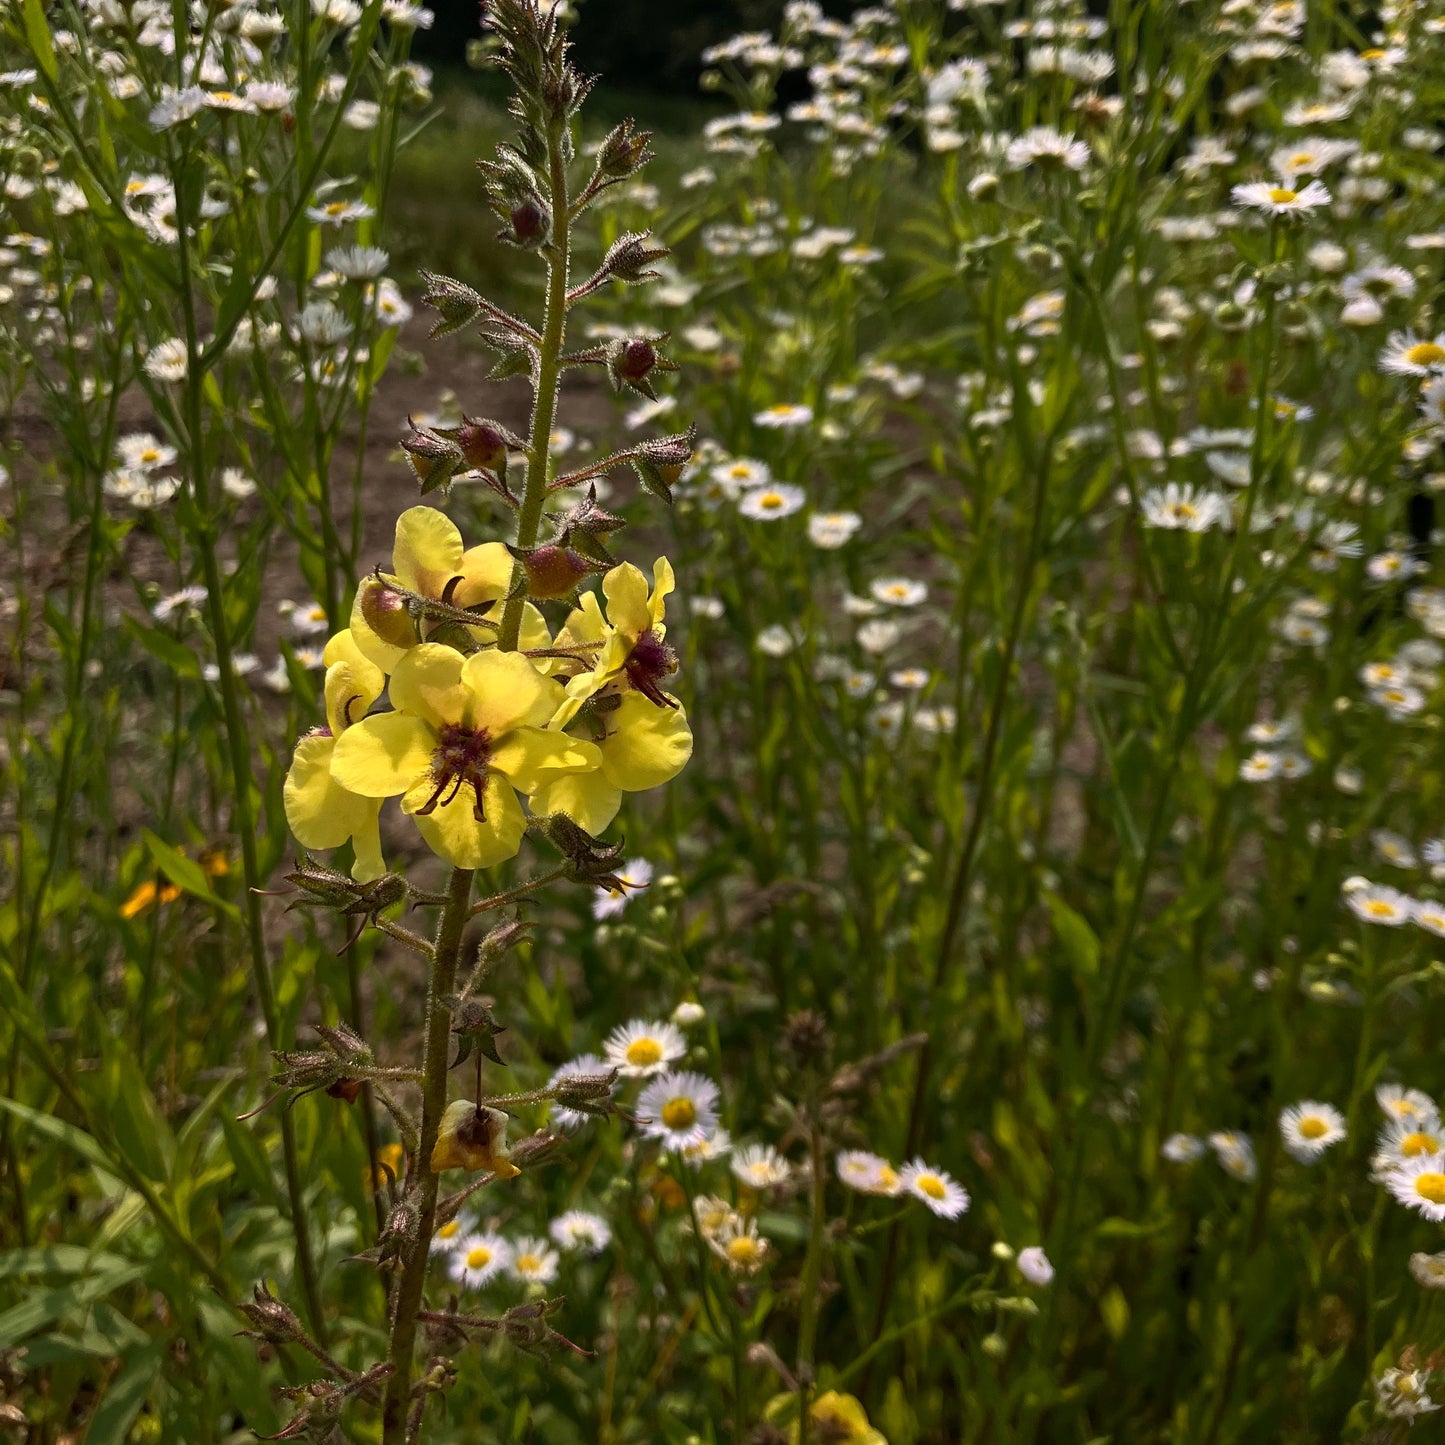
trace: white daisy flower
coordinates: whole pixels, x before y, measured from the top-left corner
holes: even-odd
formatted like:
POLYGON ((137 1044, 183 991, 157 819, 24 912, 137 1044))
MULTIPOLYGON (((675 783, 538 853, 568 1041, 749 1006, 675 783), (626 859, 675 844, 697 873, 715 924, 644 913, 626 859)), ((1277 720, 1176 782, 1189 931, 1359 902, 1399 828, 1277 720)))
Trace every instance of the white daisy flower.
POLYGON ((1428 1254, 1423 1252, 1416 1252, 1410 1256, 1409 1269, 1412 1276, 1422 1287, 1433 1289, 1445 1289, 1445 1253, 1428 1254))
POLYGON ((1345 1118, 1333 1105, 1311 1101, 1303 1101, 1284 1108, 1280 1117, 1280 1127, 1285 1147, 1294 1159, 1304 1163, 1313 1163, 1331 1146, 1346 1138, 1345 1118))
POLYGON ((512 1245, 495 1233, 474 1233, 461 1238, 452 1249, 447 1268, 452 1279, 467 1288, 479 1288, 490 1282, 499 1273, 510 1266, 513 1256, 512 1245))
POLYGON ((306 213, 309 219, 317 224, 339 227, 352 221, 371 218, 375 213, 373 208, 364 202, 356 201, 334 200, 308 208, 306 213))
POLYGON ((1390 1170, 1386 1175, 1385 1182, 1392 1195, 1405 1206, 1419 1212, 1431 1221, 1438 1222, 1445 1219, 1445 1153, 1418 1156, 1390 1170))
POLYGON ((1426 1369, 1405 1370, 1397 1368, 1388 1368, 1374 1381, 1379 1408, 1389 1418, 1411 1421, 1421 1415, 1436 1411, 1441 1408, 1428 1394, 1430 1371, 1426 1369))
POLYGON ((1371 840, 1377 854, 1383 861, 1404 869, 1411 869, 1417 866, 1417 856, 1410 842, 1401 835, 1386 829, 1376 829, 1371 834, 1371 840))
POLYGON ((1393 375, 1426 377, 1445 369, 1445 333, 1440 333, 1432 338, 1421 339, 1411 330, 1393 332, 1379 355, 1378 364, 1381 371, 1393 375))
POLYGON ((1345 901, 1352 911, 1365 922, 1388 927, 1399 927, 1411 921, 1414 900, 1408 895, 1392 888, 1360 880, 1358 884, 1345 892, 1345 901))
POLYGON ((719 1226, 706 1236, 709 1246, 737 1273, 750 1275, 756 1273, 766 1261, 771 1247, 767 1239, 759 1234, 756 1221, 731 1213, 719 1226))
POLYGON ((549 1224, 549 1235, 559 1248, 594 1255, 606 1248, 612 1237, 610 1226, 599 1214, 581 1210, 570 1210, 556 1218, 549 1224))
POLYGON ((185 379, 188 367, 188 355, 186 343, 183 339, 173 337, 159 343, 149 351, 144 362, 144 371, 155 380, 173 383, 185 379))
POLYGON ((1199 533, 1224 524, 1230 514, 1228 505, 1222 494, 1171 481, 1164 486, 1152 488, 1140 498, 1140 507, 1147 525, 1169 530, 1183 530, 1199 533))
POLYGON ((558 1253, 550 1247, 545 1239, 538 1237, 524 1237, 516 1241, 507 1265, 509 1272, 524 1283, 545 1286, 551 1284, 557 1277, 560 1262, 558 1253))
POLYGON ((178 612, 199 616, 199 610, 209 596, 206 587, 194 584, 182 588, 175 592, 162 597, 152 606, 152 615, 156 621, 166 621, 178 612))
POLYGON ((1278 776, 1278 755, 1267 750, 1256 750, 1240 764, 1239 775, 1242 780, 1253 782, 1267 782, 1278 776))
POLYGON ((163 442, 150 433, 134 433, 121 438, 117 441, 117 454, 122 466, 129 471, 150 472, 170 465, 176 460, 178 453, 176 448, 163 442))
POLYGON ((1248 1136, 1234 1131, 1216 1131, 1209 1136, 1208 1142, 1214 1150, 1219 1164, 1228 1173, 1242 1182, 1252 1182, 1256 1175, 1257 1167, 1253 1146, 1248 1136))
POLYGON ((772 472, 766 463, 752 458, 738 457, 719 464, 710 469, 710 477, 728 490, 729 495, 736 495, 751 488, 767 486, 772 480, 772 472))
POLYGON ((1440 937, 1445 937, 1445 904, 1432 900, 1416 900, 1412 912, 1412 921, 1418 926, 1440 937))
POLYGON ((777 403, 754 415, 753 420, 756 425, 763 428, 791 430, 808 426, 813 421, 814 415, 812 408, 799 404, 777 403))
POLYGON ((1261 211, 1276 216, 1302 214, 1329 204, 1332 198, 1329 191, 1318 180, 1312 180, 1298 190, 1283 181, 1279 183, 1260 182, 1236 185, 1231 189, 1231 198, 1237 206, 1261 211))
POLYGON ((1008 142, 1004 158, 1010 170, 1022 170, 1034 166, 1063 168, 1077 172, 1087 165, 1091 157, 1091 150, 1086 143, 1046 126, 1036 126, 1008 142))
POLYGON ((449 1260, 466 1238, 475 1233, 473 1224, 464 1213, 459 1213, 434 1230, 430 1248, 432 1254, 439 1255, 449 1260))
POLYGON ((336 247, 327 252, 325 258, 327 265, 342 276, 351 280, 374 279, 384 274, 390 259, 389 255, 383 248, 357 245, 346 247, 336 247))
POLYGON ((897 1170, 879 1155, 870 1155, 866 1149, 843 1149, 835 1162, 840 1180, 851 1189, 856 1189, 863 1194, 880 1194, 892 1199, 904 1187, 897 1170))
POLYGON ((651 1080, 639 1096, 635 1111, 646 1135, 659 1140, 668 1148, 680 1150, 703 1140, 717 1126, 719 1093, 717 1085, 705 1076, 691 1071, 669 1071, 651 1080))
POLYGON ((674 1061, 683 1057, 687 1049, 686 1041, 679 1028, 668 1022, 640 1020, 632 1020, 614 1030, 605 1043, 604 1050, 607 1066, 617 1068, 622 1077, 644 1078, 663 1072, 674 1061))
POLYGON ((1377 1169, 1383 1171, 1400 1166, 1413 1159, 1445 1152, 1445 1131, 1438 1120, 1428 1118, 1416 1120, 1395 1119, 1387 1124, 1380 1138, 1374 1161, 1377 1169))
POLYGON ((791 1176, 791 1168, 786 1158, 770 1145, 755 1144, 743 1147, 733 1156, 731 1167, 733 1174, 744 1184, 754 1189, 762 1190, 776 1187, 786 1183, 791 1176))
POLYGON ((720 1127, 714 1129, 702 1138, 681 1148, 680 1152, 685 1161, 695 1169, 699 1169, 704 1165, 727 1157, 731 1154, 733 1146, 731 1135, 726 1129, 720 1127))
POLYGON ((899 607, 915 607, 927 598, 928 588, 923 582, 903 577, 888 577, 874 580, 870 585, 870 594, 880 602, 899 607))
POLYGON ((1387 1119, 1434 1125, 1439 1121, 1439 1110, 1434 1100, 1422 1090, 1407 1088, 1397 1084, 1381 1084, 1375 1089, 1376 1100, 1387 1119))
POLYGON ((1181 1163, 1194 1162, 1204 1155, 1206 1148, 1205 1143, 1197 1137, 1186 1133, 1176 1132, 1168 1137, 1161 1146, 1161 1156, 1172 1162, 1181 1163))
POLYGON ((738 505, 738 510, 743 516, 756 520, 773 520, 789 516, 800 510, 805 503, 806 495, 801 487, 788 484, 773 484, 768 486, 756 488, 745 493, 738 505))
POLYGON ((862 526, 862 517, 854 511, 827 513, 812 513, 807 520, 807 535, 811 543, 822 550, 835 550, 845 545, 862 526))
POLYGON ((927 1164, 920 1158, 916 1158, 899 1171, 901 1192, 909 1193, 920 1200, 934 1213, 946 1219, 954 1219, 966 1212, 970 1204, 970 1195, 946 1173, 927 1164))

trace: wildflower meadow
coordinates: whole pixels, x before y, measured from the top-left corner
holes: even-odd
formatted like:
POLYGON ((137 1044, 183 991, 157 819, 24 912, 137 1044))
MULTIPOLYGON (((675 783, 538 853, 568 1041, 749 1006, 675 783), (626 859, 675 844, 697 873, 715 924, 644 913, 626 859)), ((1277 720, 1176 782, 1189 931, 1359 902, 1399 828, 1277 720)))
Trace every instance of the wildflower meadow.
POLYGON ((0 1437, 37 1445, 527 1442, 537 1445, 1385 1445, 1445 1439, 1445 909, 1445 314, 1445 6, 1438 0, 948 0, 641 7, 602 0, 324 0, 0 0, 0 1437), (611 25, 607 55, 662 28, 686 94, 592 73, 587 36, 611 25))

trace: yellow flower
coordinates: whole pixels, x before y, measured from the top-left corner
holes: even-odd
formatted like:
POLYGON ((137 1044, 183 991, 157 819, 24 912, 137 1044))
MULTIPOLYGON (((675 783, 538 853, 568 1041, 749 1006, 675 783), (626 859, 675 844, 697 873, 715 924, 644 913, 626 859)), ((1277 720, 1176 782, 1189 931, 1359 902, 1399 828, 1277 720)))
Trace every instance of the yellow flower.
POLYGON ((171 902, 180 896, 181 891, 177 886, 168 883, 162 884, 152 878, 140 884, 120 908, 120 916, 127 920, 134 918, 153 904, 171 902))
POLYGON ((472 1171, 487 1170, 502 1179, 516 1177, 521 1171, 509 1161, 506 1138, 507 1116, 499 1111, 474 1104, 467 1100, 457 1100, 449 1104, 445 1110, 431 1158, 431 1166, 434 1171, 456 1168, 472 1171))
POLYGON ((556 640, 559 647, 590 647, 593 666, 567 682, 566 698, 553 719, 553 726, 590 725, 602 762, 597 771, 557 780, 533 796, 533 808, 538 813, 564 812, 589 833, 600 834, 617 815, 623 792, 645 791, 675 778, 692 755, 692 737, 684 708, 660 685, 676 668, 676 657, 665 642, 664 600, 674 587, 673 571, 666 559, 657 559, 651 593, 640 569, 625 563, 607 572, 602 589, 608 604, 605 618, 595 593, 587 593, 556 640))
POLYGON ((660 689, 662 680, 676 671, 677 658, 665 641, 665 599, 675 586, 673 570, 665 557, 655 562, 653 590, 649 594, 645 577, 638 568, 627 562, 608 571, 601 588, 608 602, 605 619, 595 593, 585 593, 580 607, 572 612, 557 640, 558 647, 593 646, 595 659, 592 669, 573 678, 567 684, 567 698, 554 722, 564 727, 590 698, 631 688, 659 707, 676 707, 676 702, 660 689))
MULTIPOLYGON (((404 655, 421 641, 404 597, 384 584, 391 582, 420 597, 463 609, 500 601, 510 589, 514 561, 503 543, 484 543, 466 550, 458 529, 445 514, 433 508, 418 505, 402 513, 396 525, 392 572, 362 582, 354 600, 349 628, 361 652, 384 671, 391 672, 404 655)), ((521 638, 522 648, 547 647, 551 638, 540 612, 529 604, 525 610, 521 638)), ((488 646, 497 640, 493 628, 479 626, 463 628, 476 646, 488 646)), ((445 641, 446 629, 458 624, 422 621, 423 635, 434 629, 445 641)), ((497 609, 491 606, 477 615, 490 618, 497 609)))
MULTIPOLYGON (((866 1413, 856 1397, 836 1391, 827 1391, 816 1398, 808 1408, 809 1440, 828 1445, 889 1445, 886 1437, 869 1423, 866 1413)), ((796 1418, 797 1396, 791 1393, 774 1397, 765 1410, 766 1418, 777 1423, 788 1422, 788 1440, 795 1445, 800 1434, 796 1418)))
POLYGON ((594 771, 563 777, 536 791, 531 802, 536 814, 565 813, 587 832, 597 836, 611 823, 620 808, 622 793, 644 791, 669 781, 679 773, 692 755, 693 740, 683 706, 657 707, 639 693, 627 693, 617 699, 604 699, 592 716, 603 734, 595 739, 601 765, 594 771))
POLYGON ((360 882, 370 882, 386 873, 379 837, 379 799, 344 788, 333 776, 332 765, 338 741, 367 712, 386 686, 383 671, 361 653, 350 630, 343 630, 330 639, 322 655, 327 668, 324 688, 328 725, 299 739, 282 793, 288 823, 295 837, 307 849, 329 849, 351 841, 356 855, 351 874, 360 882))
POLYGON ((439 855, 461 868, 489 867, 517 853, 527 823, 515 793, 531 794, 557 777, 598 767, 601 759, 596 746, 541 727, 556 709, 561 689, 520 653, 489 650, 465 657, 450 647, 426 642, 411 649, 397 664, 388 692, 395 711, 366 718, 348 729, 338 740, 330 762, 333 780, 347 790, 371 799, 402 795, 403 811, 413 816, 426 842, 439 855))

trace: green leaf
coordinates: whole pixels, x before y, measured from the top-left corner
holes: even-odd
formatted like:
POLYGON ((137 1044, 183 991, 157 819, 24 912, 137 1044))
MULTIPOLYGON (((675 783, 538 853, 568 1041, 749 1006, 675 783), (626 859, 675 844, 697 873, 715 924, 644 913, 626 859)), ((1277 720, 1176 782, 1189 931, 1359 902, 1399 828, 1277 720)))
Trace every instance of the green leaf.
POLYGON ((76 1275, 127 1265, 127 1261, 118 1256, 79 1246, 62 1244, 53 1246, 17 1249, 0 1253, 0 1278, 29 1275, 76 1275))
POLYGON ((84 1130, 7 1097, 0 1096, 0 1107, 36 1130, 68 1146, 92 1164, 117 1180, 122 1178, 120 1170, 100 1142, 84 1130))
POLYGON ((132 1425, 161 1371, 165 1350, 164 1341, 154 1341, 125 1357, 120 1370, 114 1378, 96 1410, 85 1435, 86 1445, 124 1445, 132 1425))
POLYGON ((125 1263, 118 1267, 80 1278, 62 1287, 30 1292, 23 1302, 0 1315, 0 1349, 11 1348, 55 1321, 73 1314, 80 1315, 94 1301, 143 1277, 146 1272, 146 1264, 125 1263))
POLYGON ((241 915, 235 906, 220 898, 211 890, 207 877, 199 864, 165 842, 147 828, 143 833, 144 842, 160 872, 179 888, 213 905, 238 921, 241 915))
POLYGON ((1056 935, 1076 973, 1083 978, 1090 978, 1098 973, 1100 959, 1100 942, 1092 928, 1085 919, 1068 905, 1056 893, 1044 893, 1044 901, 1050 913, 1056 935))
POLYGON ((194 651, 164 631, 145 626, 128 616, 125 620, 125 628, 131 638, 178 676, 197 680, 201 677, 200 662, 194 651))
POLYGON ((22 15, 27 43, 41 72, 53 83, 57 80, 58 70, 49 26, 40 0, 23 0, 22 15))

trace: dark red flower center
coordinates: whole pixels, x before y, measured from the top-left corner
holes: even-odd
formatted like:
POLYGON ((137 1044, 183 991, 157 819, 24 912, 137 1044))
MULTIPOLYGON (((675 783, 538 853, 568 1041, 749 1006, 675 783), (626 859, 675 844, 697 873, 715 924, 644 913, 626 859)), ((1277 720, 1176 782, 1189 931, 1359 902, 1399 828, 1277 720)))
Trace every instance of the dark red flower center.
POLYGON ((677 707, 677 702, 662 691, 660 683, 677 670, 678 662, 675 652, 650 628, 639 637, 625 665, 626 674, 632 686, 657 706, 677 707))
POLYGON ((448 723, 438 729, 437 744, 432 756, 431 772, 435 787, 426 804, 416 811, 421 815, 428 815, 438 807, 450 804, 462 788, 470 786, 475 793, 474 816, 479 822, 485 818, 484 801, 491 749, 491 735, 484 729, 473 729, 462 724, 448 723))

